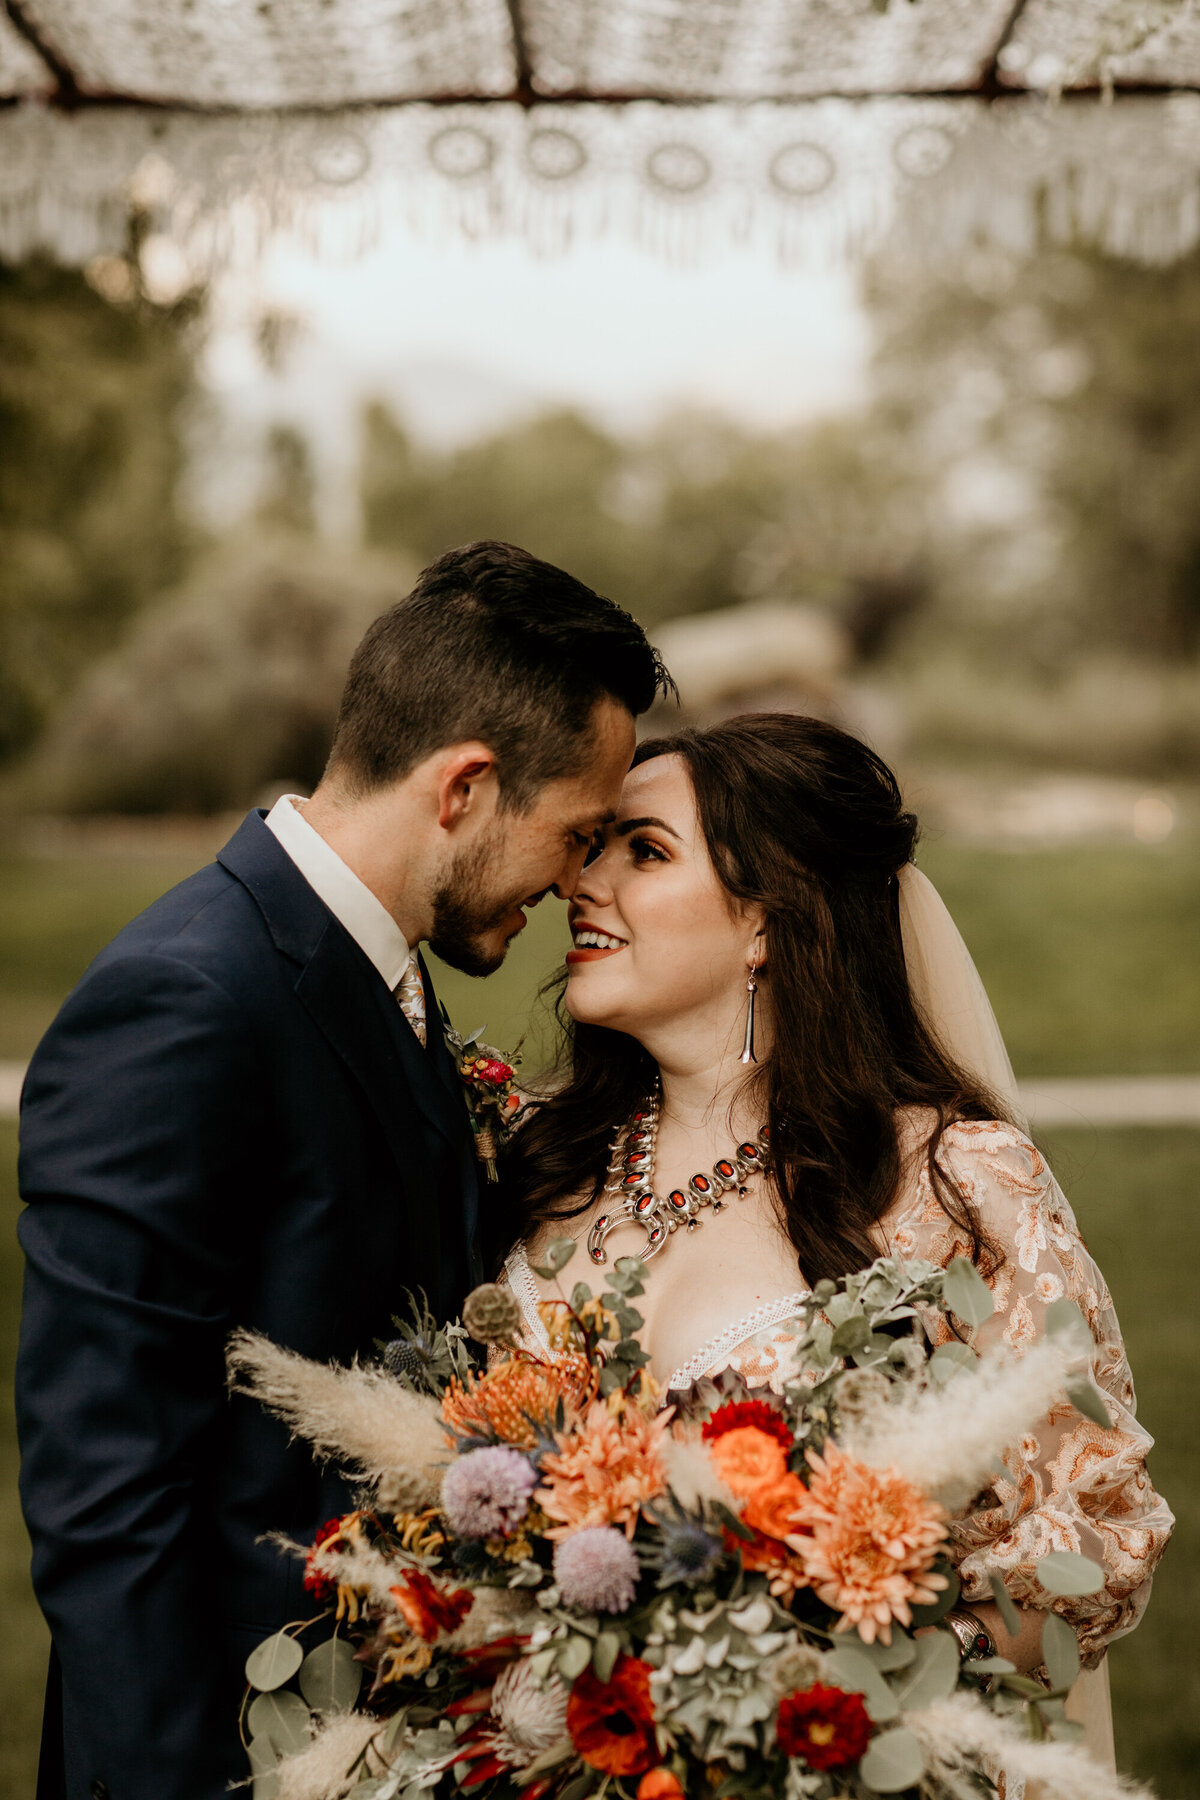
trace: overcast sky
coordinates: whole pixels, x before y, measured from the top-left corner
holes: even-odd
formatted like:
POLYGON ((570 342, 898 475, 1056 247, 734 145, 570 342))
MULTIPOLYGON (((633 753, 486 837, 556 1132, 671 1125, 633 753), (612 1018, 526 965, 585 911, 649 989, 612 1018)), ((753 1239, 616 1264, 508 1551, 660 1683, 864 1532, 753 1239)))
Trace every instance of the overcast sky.
POLYGON ((520 242, 447 240, 436 245, 396 232, 379 248, 351 265, 325 265, 297 247, 279 243, 252 276, 230 277, 216 297, 216 324, 206 360, 207 379, 233 423, 230 441, 208 474, 209 502, 218 513, 237 511, 254 427, 281 418, 301 424, 313 443, 327 489, 327 520, 337 530, 349 501, 358 409, 366 396, 382 395, 418 433, 440 444, 456 443, 550 404, 574 403, 615 426, 639 428, 673 403, 708 404, 750 424, 773 426, 852 406, 864 392, 868 336, 851 274, 783 268, 767 250, 732 251, 698 268, 677 268, 624 242, 589 243, 554 259, 540 259, 520 242), (252 345, 255 320, 270 307, 295 315, 301 328, 281 374, 270 376, 252 345))

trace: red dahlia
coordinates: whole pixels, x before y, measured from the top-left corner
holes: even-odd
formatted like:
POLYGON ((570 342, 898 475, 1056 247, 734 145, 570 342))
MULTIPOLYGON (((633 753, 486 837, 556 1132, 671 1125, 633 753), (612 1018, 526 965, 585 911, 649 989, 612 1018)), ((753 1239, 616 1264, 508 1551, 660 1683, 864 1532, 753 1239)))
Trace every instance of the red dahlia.
POLYGON ((775 1438, 787 1454, 794 1448, 794 1438, 778 1409, 767 1402, 758 1400, 727 1402, 714 1411, 702 1428, 702 1436, 705 1441, 712 1441, 735 1429, 754 1427, 775 1438))
POLYGON ((472 1607, 474 1598, 468 1590, 440 1588, 423 1570, 409 1569, 403 1575, 400 1583, 389 1589, 398 1609, 413 1632, 426 1642, 433 1642, 440 1633, 455 1630, 472 1607))
POLYGON ((857 1761, 864 1753, 871 1735, 871 1724, 860 1696, 818 1683, 786 1696, 780 1702, 777 1723, 777 1741, 787 1756, 799 1758, 818 1771, 840 1768, 857 1761))
POLYGON ((510 1066, 498 1059, 490 1059, 476 1065, 474 1072, 475 1079, 490 1085, 502 1085, 513 1077, 514 1071, 510 1066))
POLYGON ((313 1545, 306 1559, 306 1567, 303 1583, 306 1590, 321 1604, 332 1601, 337 1595, 337 1583, 331 1576, 312 1567, 313 1557, 323 1544, 340 1532, 343 1523, 339 1516, 325 1522, 316 1533, 313 1545))
POLYGON ((589 1667, 575 1681, 567 1704, 567 1730, 583 1761, 607 1774, 619 1777, 644 1773, 659 1763, 661 1755, 657 1744, 649 1684, 650 1668, 644 1661, 623 1654, 618 1657, 609 1682, 601 1682, 589 1667))

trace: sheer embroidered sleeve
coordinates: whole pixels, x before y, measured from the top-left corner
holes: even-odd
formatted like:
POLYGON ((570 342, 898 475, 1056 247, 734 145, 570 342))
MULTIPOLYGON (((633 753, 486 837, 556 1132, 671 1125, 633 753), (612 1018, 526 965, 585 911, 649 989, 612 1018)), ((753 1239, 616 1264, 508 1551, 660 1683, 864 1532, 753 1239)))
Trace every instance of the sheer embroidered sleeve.
MULTIPOLYGON (((1094 1338, 1093 1374, 1114 1422, 1108 1431, 1087 1420, 1065 1400, 1005 1456, 1005 1470, 956 1532, 956 1558, 965 1601, 989 1599, 988 1569, 1000 1573, 1015 1602, 1045 1606, 1049 1598, 1035 1577, 1037 1559, 1055 1549, 1080 1552, 1101 1565, 1107 1577, 1103 1590, 1086 1597, 1056 1597, 1048 1603, 1077 1629, 1084 1658, 1093 1663, 1109 1642, 1133 1628, 1146 1604, 1152 1573, 1173 1528, 1173 1516, 1150 1482, 1145 1461, 1153 1440, 1138 1423, 1132 1378, 1112 1300, 1102 1276, 1083 1243, 1070 1207, 1035 1145, 1014 1127, 994 1122, 953 1124, 943 1135, 938 1161, 969 1199, 1005 1261, 988 1280, 994 1294, 994 1316, 978 1332, 978 1349, 1001 1346, 1018 1353, 1039 1334, 1047 1307, 1065 1294, 1080 1307, 1094 1338)), ((923 1159, 913 1187, 887 1225, 890 1250, 900 1256, 926 1258, 943 1266, 968 1249, 963 1234, 941 1211, 923 1159)), ((935 1342, 951 1337, 945 1319, 934 1316, 935 1342)))

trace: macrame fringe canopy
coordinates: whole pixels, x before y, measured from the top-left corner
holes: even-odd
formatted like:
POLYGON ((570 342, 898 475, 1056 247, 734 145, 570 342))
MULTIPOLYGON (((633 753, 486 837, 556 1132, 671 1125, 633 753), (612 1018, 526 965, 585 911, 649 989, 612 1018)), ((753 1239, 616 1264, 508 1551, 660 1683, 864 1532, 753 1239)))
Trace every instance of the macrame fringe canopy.
POLYGON ((8 0, 0 19, 0 256, 13 259, 41 250, 76 263, 121 249, 134 200, 200 273, 255 252, 280 228, 298 232, 326 254, 355 254, 398 219, 422 231, 518 235, 549 253, 580 237, 617 232, 674 257, 694 257, 738 241, 769 240, 786 260, 860 258, 903 220, 902 240, 923 256, 980 238, 1025 251, 1045 232, 1148 262, 1169 262, 1200 243, 1200 0, 756 0, 441 0, 267 0, 255 7, 199 0, 8 0))

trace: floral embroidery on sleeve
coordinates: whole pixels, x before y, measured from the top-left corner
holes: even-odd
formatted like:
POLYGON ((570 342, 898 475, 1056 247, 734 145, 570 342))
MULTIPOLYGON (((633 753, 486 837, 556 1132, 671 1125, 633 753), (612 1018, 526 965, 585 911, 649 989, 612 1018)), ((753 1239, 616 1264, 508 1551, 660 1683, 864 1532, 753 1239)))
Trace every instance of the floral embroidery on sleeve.
MULTIPOLYGON (((1173 1516, 1148 1479, 1145 1460, 1153 1441, 1136 1420, 1133 1384, 1111 1295, 1081 1238, 1071 1209, 1036 1147, 1016 1128, 994 1121, 957 1123, 945 1130, 938 1162, 976 1208, 984 1228, 1004 1253, 1004 1265, 988 1277, 996 1305, 993 1317, 976 1339, 984 1354, 991 1345, 1019 1353, 1040 1334, 1046 1308, 1065 1294, 1079 1306, 1094 1336, 1093 1377, 1106 1398, 1114 1423, 1110 1431, 1095 1425, 1065 1401, 1005 1456, 1005 1471, 956 1530, 955 1554, 965 1600, 989 1599, 987 1571, 997 1570, 1017 1603, 1047 1605, 1034 1571, 1038 1558, 1056 1549, 1087 1554, 1106 1570, 1106 1587, 1092 1596, 1055 1598, 1049 1603, 1079 1631, 1081 1652, 1092 1663, 1111 1641, 1134 1627, 1148 1599, 1151 1574, 1173 1529, 1173 1516)), ((886 1225, 892 1253, 927 1258, 943 1266, 968 1249, 963 1232, 943 1213, 923 1160, 886 1225)), ((935 1342, 949 1339, 949 1328, 942 1318, 928 1321, 935 1342)))

